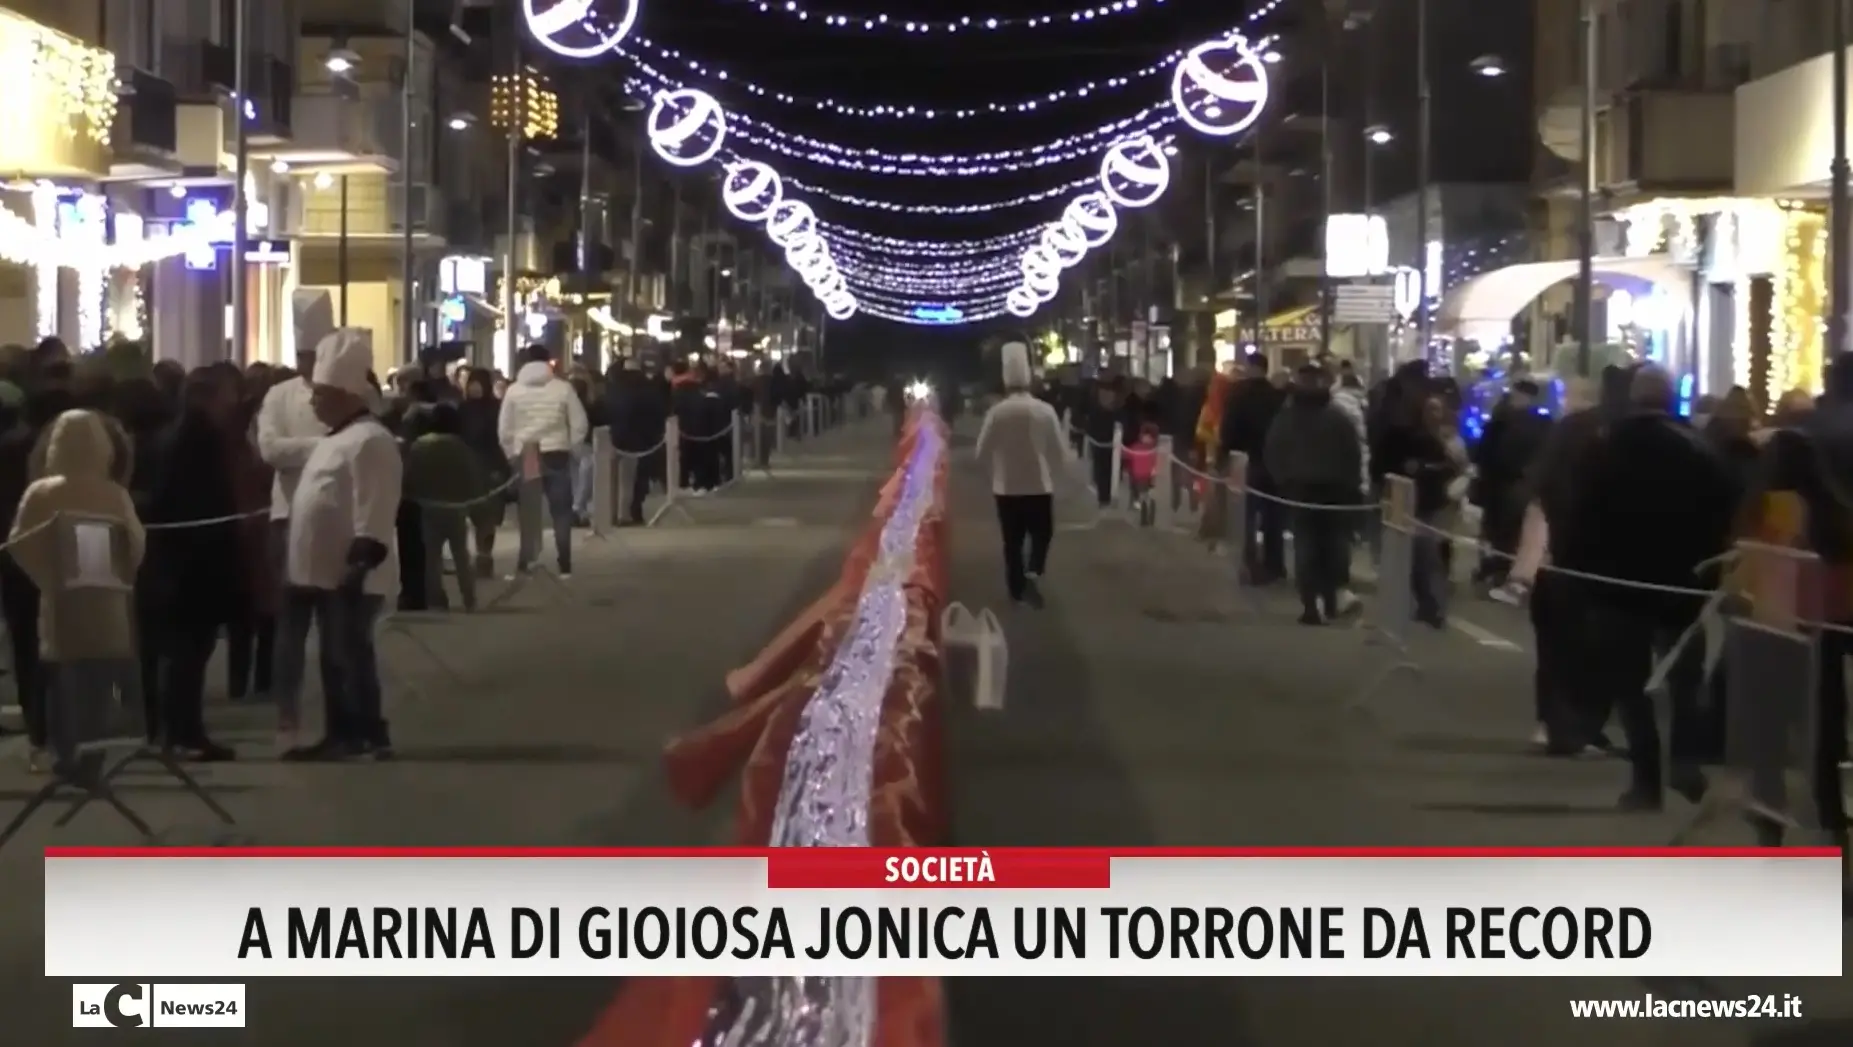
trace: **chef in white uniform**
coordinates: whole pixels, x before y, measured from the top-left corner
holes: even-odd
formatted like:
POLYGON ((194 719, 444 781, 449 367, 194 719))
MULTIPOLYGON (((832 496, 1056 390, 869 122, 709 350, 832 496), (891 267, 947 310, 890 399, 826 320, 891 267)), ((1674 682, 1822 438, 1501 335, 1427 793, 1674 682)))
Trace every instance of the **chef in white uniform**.
MULTIPOLYGON (((401 499, 403 464, 398 442, 369 409, 371 345, 356 338, 323 348, 311 377, 313 411, 328 430, 309 455, 290 501, 286 565, 287 599, 311 610, 319 633, 326 716, 324 737, 319 742, 287 750, 285 760, 335 760, 358 756, 388 759, 393 754, 381 703, 382 693, 374 640, 374 625, 398 583, 394 523, 401 499)), ((300 688, 300 669, 290 684, 300 688)))

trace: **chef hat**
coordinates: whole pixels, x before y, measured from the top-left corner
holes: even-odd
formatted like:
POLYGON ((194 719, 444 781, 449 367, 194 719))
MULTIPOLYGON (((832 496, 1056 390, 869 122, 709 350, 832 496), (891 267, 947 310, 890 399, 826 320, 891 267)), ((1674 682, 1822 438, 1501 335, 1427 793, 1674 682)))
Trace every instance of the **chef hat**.
POLYGON ((1027 345, 1019 341, 1011 341, 1003 344, 1000 351, 1003 383, 1006 389, 1016 390, 1029 388, 1033 383, 1033 378, 1027 345))
POLYGON ((356 328, 342 328, 323 338, 317 349, 316 363, 311 379, 312 384, 337 388, 364 398, 375 390, 368 376, 374 363, 370 330, 356 328))

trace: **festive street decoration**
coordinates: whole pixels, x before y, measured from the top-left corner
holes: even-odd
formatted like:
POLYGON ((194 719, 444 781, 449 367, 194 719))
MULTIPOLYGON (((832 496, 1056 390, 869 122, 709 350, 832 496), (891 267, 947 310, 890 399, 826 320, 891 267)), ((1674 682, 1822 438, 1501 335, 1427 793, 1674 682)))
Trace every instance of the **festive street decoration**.
POLYGON ((718 155, 726 139, 727 116, 716 100, 704 92, 690 89, 657 92, 647 122, 648 138, 657 154, 672 165, 683 167, 699 166, 718 155))
POLYGON ((730 164, 722 184, 723 205, 736 217, 751 223, 763 222, 783 199, 783 186, 781 178, 775 170, 763 162, 744 160, 730 164))
POLYGON ((591 59, 615 51, 630 33, 636 22, 641 0, 522 0, 526 27, 537 42, 554 53, 573 59, 591 59))
POLYGON ((1085 256, 1088 249, 1084 236, 1072 223, 1065 219, 1048 227, 1040 243, 1041 248, 1048 252, 1062 268, 1070 268, 1081 261, 1085 256))
POLYGON ((963 16, 955 19, 932 20, 878 13, 843 14, 812 9, 794 0, 758 0, 753 6, 760 13, 836 28, 844 28, 869 33, 928 35, 935 34, 982 33, 1089 24, 1099 20, 1132 14, 1162 6, 1167 0, 1123 0, 1081 8, 1069 12, 1032 15, 963 16))
POLYGON ((1113 203, 1103 191, 1091 191, 1082 194, 1070 202, 1063 212, 1063 222, 1071 223, 1080 233, 1086 246, 1090 249, 1104 245, 1117 232, 1118 224, 1117 212, 1113 203))
POLYGON ((813 210, 803 202, 784 199, 772 209, 767 219, 767 235, 777 245, 786 248, 808 236, 816 234, 816 219, 813 210))
POLYGON ((1175 66, 1172 79, 1172 99, 1178 118, 1194 129, 1209 136, 1228 137, 1247 129, 1260 118, 1269 97, 1269 78, 1263 57, 1240 33, 1235 33, 1196 46, 1175 66))
POLYGON ((1005 308, 1011 315, 1021 318, 1026 318, 1034 314, 1038 310, 1040 303, 1034 295, 1025 287, 1019 287, 1012 289, 1005 297, 1005 308))
POLYGON ((1114 204, 1130 208, 1142 208, 1156 202, 1168 188, 1170 179, 1169 161, 1162 146, 1149 135, 1141 135, 1120 140, 1109 147, 1103 159, 1099 179, 1101 189, 1114 204))

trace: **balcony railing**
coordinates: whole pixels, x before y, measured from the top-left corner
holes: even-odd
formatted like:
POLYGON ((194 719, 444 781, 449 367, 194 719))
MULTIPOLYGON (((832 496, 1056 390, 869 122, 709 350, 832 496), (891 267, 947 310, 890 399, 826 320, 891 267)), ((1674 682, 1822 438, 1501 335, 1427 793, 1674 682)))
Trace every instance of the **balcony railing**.
POLYGON ((304 93, 295 97, 293 105, 293 147, 304 153, 397 161, 399 126, 397 116, 383 100, 364 98, 343 98, 331 93, 304 93))
POLYGON ((127 78, 133 92, 119 108, 112 136, 117 145, 169 154, 175 153, 178 147, 177 93, 173 85, 163 78, 134 69, 127 78))

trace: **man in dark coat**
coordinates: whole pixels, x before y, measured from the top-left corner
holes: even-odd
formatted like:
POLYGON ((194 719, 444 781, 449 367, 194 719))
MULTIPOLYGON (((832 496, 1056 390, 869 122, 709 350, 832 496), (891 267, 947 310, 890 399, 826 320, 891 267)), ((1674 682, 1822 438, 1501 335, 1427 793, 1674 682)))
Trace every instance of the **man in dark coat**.
POLYGON ((1245 363, 1245 375, 1231 386, 1226 395, 1220 425, 1219 442, 1221 454, 1245 453, 1249 461, 1248 484, 1256 493, 1244 499, 1247 569, 1254 584, 1269 584, 1286 577, 1283 506, 1264 496, 1277 493, 1264 459, 1268 433, 1284 403, 1286 395, 1269 380, 1267 357, 1259 353, 1250 353, 1245 363))
POLYGON ((604 393, 613 446, 619 460, 620 497, 626 498, 623 522, 634 525, 644 523, 644 505, 652 475, 649 462, 657 454, 666 430, 667 404, 653 381, 628 361, 623 369, 614 371, 608 378, 604 393))

